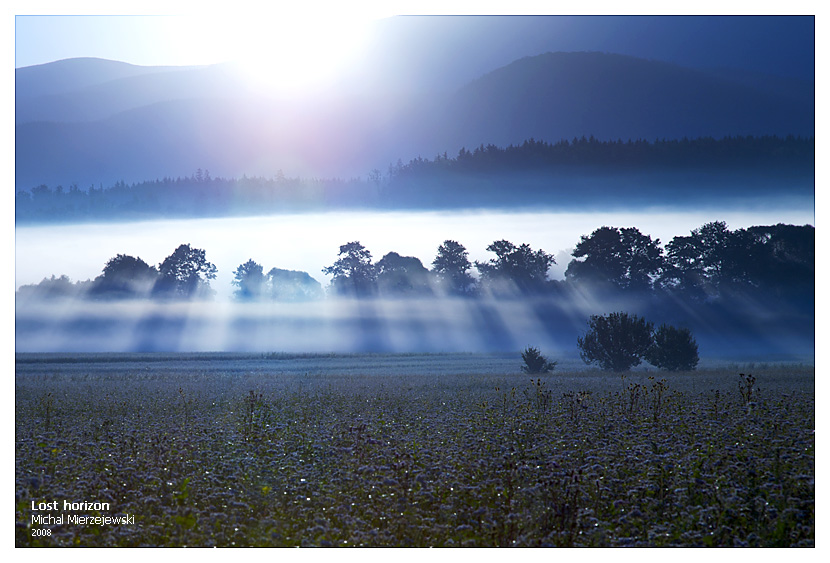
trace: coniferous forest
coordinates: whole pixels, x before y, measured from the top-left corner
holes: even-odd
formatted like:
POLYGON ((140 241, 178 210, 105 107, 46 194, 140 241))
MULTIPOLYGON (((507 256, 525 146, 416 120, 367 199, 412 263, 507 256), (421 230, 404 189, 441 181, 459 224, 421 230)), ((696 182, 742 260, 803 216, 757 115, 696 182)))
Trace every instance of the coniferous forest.
POLYGON ((601 141, 591 137, 549 143, 532 139, 502 148, 491 145, 460 149, 456 156, 441 155, 390 164, 385 172, 375 168, 363 178, 306 178, 285 176, 225 178, 211 176, 209 163, 186 177, 170 177, 129 184, 120 181, 111 186, 41 185, 18 191, 15 204, 17 223, 31 223, 145 219, 164 217, 210 217, 341 208, 409 209, 451 209, 477 207, 568 209, 592 207, 600 196, 604 205, 680 205, 698 203, 703 199, 712 204, 781 196, 783 184, 789 197, 811 198, 813 194, 815 138, 741 136, 671 140, 601 141))

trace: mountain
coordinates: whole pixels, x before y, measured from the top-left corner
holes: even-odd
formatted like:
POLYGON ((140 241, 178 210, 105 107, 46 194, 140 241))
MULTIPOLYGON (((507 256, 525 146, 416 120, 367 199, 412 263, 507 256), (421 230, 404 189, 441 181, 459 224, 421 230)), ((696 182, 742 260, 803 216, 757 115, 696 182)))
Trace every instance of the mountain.
POLYGON ((550 53, 521 59, 485 75, 462 88, 446 106, 441 122, 447 123, 445 144, 474 147, 482 143, 502 145, 519 143, 528 138, 555 140, 586 136, 602 139, 647 139, 742 135, 814 135, 814 85, 790 79, 741 75, 731 78, 720 73, 689 69, 673 64, 620 55, 593 53, 550 53))
POLYGON ((697 70, 663 62, 603 53, 549 53, 521 59, 493 70, 468 83, 452 87, 444 73, 432 80, 423 65, 419 66, 419 85, 403 93, 400 85, 409 83, 407 73, 356 74, 308 96, 260 95, 235 68, 225 65, 181 68, 141 67, 94 59, 71 60, 16 70, 16 189, 27 189, 40 184, 86 187, 192 174, 197 168, 208 169, 214 176, 271 175, 283 173, 311 177, 365 177, 373 168, 384 170, 393 162, 490 144, 505 145, 531 138, 553 141, 591 135, 599 139, 644 139, 737 135, 814 135, 814 84, 793 79, 697 70))
MULTIPOLYGON (((40 97, 56 96, 79 91, 118 80, 146 75, 157 75, 170 72, 175 73, 193 69, 197 67, 145 66, 134 65, 122 62, 95 58, 73 58, 37 65, 15 69, 16 104, 23 102, 30 102, 40 97)), ((22 121, 29 120, 25 117, 22 121)))
POLYGON ((206 67, 141 67, 96 59, 79 59, 58 62, 56 67, 45 66, 16 69, 17 82, 15 115, 17 124, 32 122, 80 122, 104 119, 122 112, 165 101, 223 96, 239 95, 239 75, 227 65, 214 65, 206 67), (23 72, 35 68, 40 71, 36 73, 23 72), (102 63, 115 63, 114 67, 102 63))

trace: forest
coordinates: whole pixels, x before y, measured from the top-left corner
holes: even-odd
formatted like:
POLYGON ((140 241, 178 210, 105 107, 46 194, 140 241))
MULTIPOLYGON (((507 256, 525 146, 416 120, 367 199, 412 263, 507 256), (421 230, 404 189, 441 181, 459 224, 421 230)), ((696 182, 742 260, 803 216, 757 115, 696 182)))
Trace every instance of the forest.
POLYGON ((289 177, 278 171, 271 177, 224 178, 211 176, 207 167, 184 177, 170 177, 129 184, 121 181, 109 186, 38 186, 16 192, 15 211, 17 224, 101 220, 136 220, 160 217, 200 217, 257 214, 327 208, 397 208, 554 207, 580 207, 602 198, 603 203, 650 203, 675 204, 708 198, 712 202, 736 198, 783 195, 812 197, 814 188, 815 138, 762 136, 667 140, 600 141, 592 137, 549 143, 532 139, 502 149, 493 145, 459 149, 457 156, 437 155, 432 160, 421 157, 389 165, 386 173, 374 168, 365 178, 331 179, 289 177))
POLYGON ((814 157, 814 138, 803 138, 790 135, 784 138, 772 136, 739 136, 716 139, 709 137, 674 139, 660 139, 650 142, 644 139, 603 141, 590 136, 550 143, 541 140, 529 139, 520 144, 501 148, 491 144, 479 146, 472 151, 462 148, 454 159, 445 154, 437 156, 433 161, 421 158, 413 159, 407 164, 399 163, 390 169, 392 177, 415 176, 447 170, 454 172, 469 172, 477 174, 501 171, 515 172, 531 169, 559 170, 571 168, 610 171, 657 169, 663 170, 702 167, 713 169, 746 168, 761 166, 768 169, 799 167, 812 164, 814 157))

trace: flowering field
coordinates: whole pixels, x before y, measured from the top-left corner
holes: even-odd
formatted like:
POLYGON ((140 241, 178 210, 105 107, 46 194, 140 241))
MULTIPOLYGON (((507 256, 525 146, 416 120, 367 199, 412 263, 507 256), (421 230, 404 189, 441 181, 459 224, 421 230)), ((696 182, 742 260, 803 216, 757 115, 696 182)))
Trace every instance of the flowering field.
POLYGON ((18 355, 15 385, 15 544, 21 546, 813 546, 815 539, 815 413, 814 367, 786 365, 726 366, 676 374, 636 371, 625 376, 571 368, 538 377, 520 375, 518 356, 473 355, 377 356, 63 356, 18 355))

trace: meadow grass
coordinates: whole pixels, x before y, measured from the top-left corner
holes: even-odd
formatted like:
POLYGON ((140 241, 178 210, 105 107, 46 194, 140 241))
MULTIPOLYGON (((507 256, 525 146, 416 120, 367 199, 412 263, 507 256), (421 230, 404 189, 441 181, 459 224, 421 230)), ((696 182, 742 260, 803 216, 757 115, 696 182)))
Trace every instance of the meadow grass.
POLYGON ((472 355, 183 357, 99 356, 95 359, 18 356, 15 385, 15 544, 19 546, 806 546, 814 545, 815 435, 814 367, 802 365, 757 365, 751 374, 724 367, 681 373, 634 371, 622 376, 593 370, 561 371, 539 376, 520 375, 517 357, 472 355), (112 515, 133 514, 135 524, 106 526, 68 524, 32 525, 32 502, 56 500, 110 502, 112 515), (34 530, 46 528, 49 536, 33 536, 34 530))

